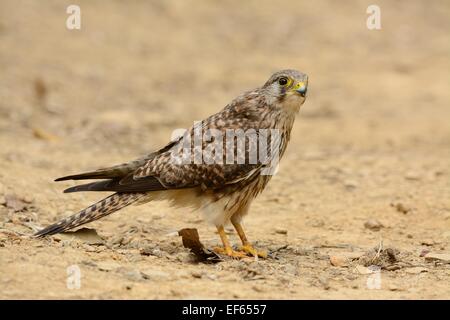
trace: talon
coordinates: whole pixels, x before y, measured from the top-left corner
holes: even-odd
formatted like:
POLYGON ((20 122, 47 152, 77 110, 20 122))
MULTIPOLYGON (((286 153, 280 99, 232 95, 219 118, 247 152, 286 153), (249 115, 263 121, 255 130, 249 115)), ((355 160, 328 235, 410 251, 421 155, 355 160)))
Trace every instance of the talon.
POLYGON ((214 252, 221 255, 225 255, 235 259, 240 259, 248 257, 248 255, 244 252, 232 250, 232 248, 215 247, 214 249, 213 247, 214 252))
POLYGON ((267 251, 263 250, 258 250, 254 248, 251 244, 247 244, 242 246, 241 246, 240 250, 248 255, 253 256, 257 256, 261 258, 267 258, 268 254, 267 255, 267 251))

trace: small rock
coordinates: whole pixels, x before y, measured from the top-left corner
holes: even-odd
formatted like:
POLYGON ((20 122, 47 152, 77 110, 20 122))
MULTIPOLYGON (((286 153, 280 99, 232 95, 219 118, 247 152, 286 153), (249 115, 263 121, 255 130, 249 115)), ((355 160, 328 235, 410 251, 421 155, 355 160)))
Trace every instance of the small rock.
POLYGON ((29 196, 25 196, 23 199, 23 201, 29 204, 33 202, 34 201, 33 197, 29 196))
POLYGON ((255 285, 251 287, 253 288, 252 289, 257 292, 263 292, 265 291, 264 288, 260 286, 255 285))
POLYGON ((108 241, 108 246, 112 247, 115 246, 119 246, 121 245, 123 240, 124 240, 124 237, 122 235, 119 235, 115 236, 108 241))
POLYGON ((217 280, 218 276, 217 278, 217 275, 213 274, 207 274, 207 278, 211 280, 217 280))
POLYGON ((390 284, 388 287, 389 290, 392 291, 400 291, 401 289, 397 286, 393 284, 390 284))
POLYGON ((85 260, 81 261, 81 264, 91 267, 97 267, 97 264, 95 262, 88 260, 85 260))
POLYGON ((288 232, 287 230, 283 228, 278 228, 278 226, 275 230, 275 233, 280 234, 286 235, 288 232))
POLYGON ((82 228, 75 231, 73 231, 65 232, 56 236, 54 236, 55 240, 78 240, 83 242, 89 245, 99 245, 104 243, 104 241, 98 234, 95 229, 87 228, 82 228))
POLYGON ((188 263, 192 261, 192 255, 188 252, 181 252, 177 254, 176 255, 176 259, 181 262, 188 263))
POLYGON ((159 281, 168 280, 170 277, 170 275, 166 272, 160 270, 150 269, 146 269, 142 271, 141 272, 141 273, 144 279, 154 280, 155 281, 159 281))
POLYGON ((422 240, 420 244, 423 245, 428 246, 432 246, 436 243, 431 239, 424 239, 426 240, 422 240))
POLYGON ((5 196, 5 203, 8 208, 12 209, 17 212, 20 211, 24 210, 27 206, 25 202, 21 199, 16 196, 17 195, 10 194, 5 196))
POLYGON ((369 219, 364 223, 364 227, 371 230, 375 231, 379 231, 383 226, 378 220, 374 219, 369 219))
POLYGON ((331 287, 329 283, 329 282, 328 278, 323 277, 319 277, 319 279, 318 279, 320 284, 322 285, 325 290, 329 290, 331 287))
POLYGON ((5 205, 6 204, 6 200, 4 196, 0 195, 0 205, 5 205))
POLYGON ((98 263, 97 264, 97 268, 101 271, 105 271, 107 272, 115 270, 121 267, 121 265, 117 263, 111 262, 100 262, 98 263))
POLYGON ((203 277, 204 272, 197 271, 193 271, 191 274, 194 278, 198 278, 199 279, 203 277))
POLYGON ((419 255, 421 257, 425 257, 430 251, 426 249, 425 249, 421 251, 419 255))
POLYGON ((125 277, 129 280, 134 281, 141 281, 145 278, 144 277, 138 270, 131 270, 125 273, 125 277))
POLYGON ((414 171, 408 171, 405 175, 405 179, 409 180, 413 180, 416 181, 421 179, 421 175, 418 172, 414 171))
POLYGON ((140 254, 142 255, 149 256, 155 256, 160 258, 163 257, 163 253, 160 249, 156 247, 157 248, 149 247, 145 247, 140 250, 140 254))
POLYGON ((298 271, 296 267, 294 265, 290 264, 286 264, 283 268, 285 272, 291 275, 296 276, 298 275, 298 271))
POLYGON ((317 228, 321 228, 325 226, 325 222, 322 220, 319 219, 311 221, 310 225, 313 227, 317 228))
POLYGON ((156 248, 152 250, 151 255, 155 256, 160 258, 163 257, 163 253, 160 249, 156 248))
POLYGON ((348 264, 348 259, 346 257, 340 256, 330 256, 330 262, 333 266, 340 267, 347 266, 348 264))
POLYGON ((33 134, 36 138, 49 141, 58 141, 59 139, 59 137, 55 135, 40 128, 33 128, 33 134))
POLYGON ((364 275, 372 274, 373 272, 372 270, 368 268, 361 265, 357 265, 356 268, 355 268, 358 273, 364 275))
POLYGON ((445 263, 450 263, 450 254, 438 253, 427 253, 425 256, 425 260, 428 261, 439 261, 445 263))
POLYGON ((153 213, 151 217, 152 217, 153 220, 157 220, 162 219, 164 215, 159 213, 153 213))
POLYGON ((87 244, 85 244, 82 246, 85 251, 88 252, 98 252, 98 248, 95 247, 87 244))
POLYGON ((400 203, 392 203, 391 206, 395 208, 398 212, 402 212, 400 213, 406 214, 411 211, 411 208, 410 208, 402 203, 398 202, 400 203))
POLYGON ((346 188, 349 189, 353 189, 357 187, 358 185, 358 183, 356 181, 352 180, 345 180, 343 183, 346 188))
POLYGON ((405 272, 411 274, 419 274, 423 272, 428 272, 428 269, 421 267, 411 267, 413 268, 409 268, 405 269, 405 272))
POLYGON ((174 232, 167 233, 166 236, 169 237, 178 237, 179 235, 178 231, 172 231, 174 232))

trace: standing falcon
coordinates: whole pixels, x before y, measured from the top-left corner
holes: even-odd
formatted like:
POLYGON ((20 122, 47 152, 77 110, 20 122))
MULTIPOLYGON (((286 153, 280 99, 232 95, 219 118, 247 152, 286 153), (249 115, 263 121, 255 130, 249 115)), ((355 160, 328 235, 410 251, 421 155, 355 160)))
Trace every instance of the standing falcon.
POLYGON ((94 191, 110 191, 114 193, 85 209, 37 232, 35 236, 39 237, 63 232, 103 217, 131 204, 140 204, 155 200, 169 200, 171 204, 177 207, 189 207, 203 212, 208 220, 216 226, 224 247, 216 250, 232 257, 242 257, 248 255, 256 255, 265 256, 264 252, 255 250, 247 239, 241 224, 242 218, 248 213, 251 202, 266 186, 273 172, 272 168, 284 153, 289 140, 295 117, 305 100, 308 81, 307 75, 294 70, 284 70, 274 73, 263 86, 238 96, 221 111, 194 125, 184 134, 161 149, 137 160, 107 168, 85 173, 62 177, 55 181, 93 179, 97 181, 68 188, 63 192, 94 191), (230 220, 243 243, 240 251, 233 250, 224 230, 224 226, 230 220), (244 143, 238 139, 244 134, 244 143))

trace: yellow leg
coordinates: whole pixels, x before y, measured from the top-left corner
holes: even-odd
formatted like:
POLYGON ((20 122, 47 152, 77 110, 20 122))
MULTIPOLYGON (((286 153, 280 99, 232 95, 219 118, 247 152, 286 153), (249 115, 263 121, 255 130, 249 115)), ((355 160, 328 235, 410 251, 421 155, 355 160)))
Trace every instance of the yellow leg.
POLYGON ((221 239, 224 247, 222 248, 214 248, 214 252, 215 251, 220 254, 224 254, 234 258, 242 258, 246 256, 246 254, 241 252, 237 252, 233 250, 231 246, 227 236, 224 230, 223 226, 218 226, 217 229, 221 239))
POLYGON ((248 240, 247 238, 240 222, 232 221, 232 223, 238 234, 241 240, 243 245, 240 249, 247 254, 254 256, 257 256, 263 258, 267 258, 267 253, 266 251, 256 250, 251 244, 248 240))

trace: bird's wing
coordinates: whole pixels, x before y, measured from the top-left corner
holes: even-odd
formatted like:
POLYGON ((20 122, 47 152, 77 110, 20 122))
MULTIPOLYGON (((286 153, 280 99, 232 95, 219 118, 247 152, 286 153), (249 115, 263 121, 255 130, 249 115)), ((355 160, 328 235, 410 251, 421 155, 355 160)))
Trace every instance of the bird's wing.
MULTIPOLYGON (((222 144, 223 161, 209 164, 202 162, 195 162, 195 150, 191 144, 196 129, 194 125, 182 139, 172 146, 171 150, 161 153, 149 160, 143 165, 120 181, 121 186, 131 186, 150 178, 149 184, 153 185, 153 179, 157 179, 165 189, 199 187, 203 189, 214 189, 237 183, 247 179, 251 179, 259 174, 260 168, 266 165, 259 161, 250 163, 248 154, 251 143, 245 143, 245 162, 227 164, 225 159, 226 151, 226 143, 222 144), (173 158, 174 154, 180 157, 187 137, 191 137, 188 144, 191 153, 186 162, 178 163, 173 158)), ((203 130, 214 129, 221 132, 225 142, 226 130, 233 129, 239 129, 245 131, 252 128, 258 135, 258 129, 271 127, 261 119, 261 113, 255 108, 242 108, 239 100, 218 113, 205 120, 199 125, 203 130)), ((202 141, 202 150, 208 149, 214 141, 202 141)), ((234 155, 237 159, 237 146, 234 144, 234 155)), ((245 98, 247 103, 253 102, 245 98)), ((145 184, 141 184, 144 189, 145 184)))
MULTIPOLYGON (((165 147, 147 156, 132 162, 108 168, 86 173, 64 177, 56 180, 107 179, 102 181, 94 182, 69 188, 64 192, 93 191, 138 192, 145 192, 169 189, 189 188, 199 186, 205 189, 214 189, 219 188, 253 178, 259 173, 259 169, 264 165, 260 162, 248 163, 250 143, 245 143, 245 162, 226 164, 226 160, 209 164, 202 162, 198 163, 194 162, 194 150, 189 163, 178 163, 173 159, 173 155, 183 151, 186 136, 192 137, 199 125, 202 130, 211 129, 217 130, 222 133, 225 139, 227 129, 236 129, 246 131, 253 128, 258 135, 258 129, 271 127, 262 120, 262 114, 256 106, 260 105, 257 94, 248 93, 237 98, 220 112, 208 118, 195 126, 191 127, 184 136, 172 142, 165 147), (248 107, 253 104, 255 108, 248 107)), ((202 151, 214 142, 202 140, 202 151)), ((236 145, 234 151, 235 160, 238 157, 236 145)), ((226 152, 224 143, 222 153, 225 158, 226 152)))

